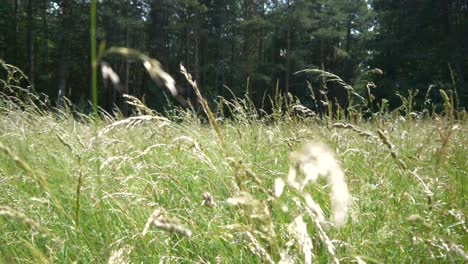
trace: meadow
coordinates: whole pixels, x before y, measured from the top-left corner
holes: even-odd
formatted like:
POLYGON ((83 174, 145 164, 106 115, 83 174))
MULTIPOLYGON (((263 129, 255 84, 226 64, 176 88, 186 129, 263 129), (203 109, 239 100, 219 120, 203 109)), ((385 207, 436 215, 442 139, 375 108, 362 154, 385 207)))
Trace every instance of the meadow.
POLYGON ((0 263, 366 263, 464 263, 468 262, 467 199, 468 138, 466 116, 455 111, 447 98, 444 113, 414 112, 402 116, 399 111, 382 111, 366 119, 356 112, 351 118, 303 117, 281 104, 274 112, 260 118, 246 98, 224 103, 233 116, 222 120, 209 114, 207 119, 189 110, 177 109, 163 115, 150 110, 136 98, 127 97, 134 113, 131 117, 113 116, 101 112, 99 118, 79 113, 69 103, 64 109, 45 109, 43 100, 35 95, 26 93, 22 100, 3 92, 0 104, 0 263))

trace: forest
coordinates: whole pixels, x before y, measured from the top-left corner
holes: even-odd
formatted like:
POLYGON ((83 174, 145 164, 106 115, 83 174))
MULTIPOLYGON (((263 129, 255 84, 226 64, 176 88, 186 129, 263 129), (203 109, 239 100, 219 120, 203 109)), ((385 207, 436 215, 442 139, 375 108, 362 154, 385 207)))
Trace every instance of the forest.
MULTIPOLYGON (((268 110, 271 106, 271 98, 280 91, 284 98, 296 97, 304 105, 312 108, 311 93, 306 81, 311 81, 313 86, 321 86, 310 77, 296 73, 306 69, 318 69, 338 75, 360 95, 372 94, 378 104, 385 100, 391 109, 401 105, 401 98, 414 97, 415 110, 421 107, 425 98, 430 97, 434 106, 441 102, 438 90, 442 89, 454 95, 458 109, 466 107, 468 100, 468 0, 238 0, 99 0, 97 6, 97 42, 101 50, 113 47, 131 48, 158 60, 162 66, 176 81, 177 90, 186 101, 193 104, 196 96, 178 68, 180 64, 184 65, 196 81, 203 95, 211 104, 220 97, 227 98, 248 96, 256 107, 268 110)), ((61 105, 65 97, 84 112, 89 112, 91 96, 90 19, 90 0, 2 0, 0 7, 0 59, 23 70, 28 77, 28 87, 36 92, 47 95, 52 105, 61 105)), ((118 88, 99 77, 98 101, 101 108, 111 113, 116 107, 128 115, 122 94, 128 94, 140 99, 155 110, 162 111, 170 104, 181 104, 167 97, 165 90, 148 76, 141 62, 130 57, 108 56, 100 60, 100 65, 109 65, 119 76, 118 88)))

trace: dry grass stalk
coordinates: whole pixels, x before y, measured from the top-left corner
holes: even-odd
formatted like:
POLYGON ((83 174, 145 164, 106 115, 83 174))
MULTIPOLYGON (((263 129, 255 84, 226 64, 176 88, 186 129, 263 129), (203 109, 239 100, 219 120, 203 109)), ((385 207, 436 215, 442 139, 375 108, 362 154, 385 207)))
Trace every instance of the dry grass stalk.
POLYGON ((127 264, 131 263, 129 256, 132 250, 132 249, 129 245, 125 245, 119 249, 112 252, 111 256, 109 257, 108 264, 127 264))
POLYGON ((379 137, 382 141, 385 146, 390 150, 391 154, 392 157, 403 170, 407 170, 408 168, 405 162, 400 158, 395 149, 395 147, 390 141, 386 134, 381 130, 380 129, 377 131, 379 137))
POLYGON ((75 150, 75 148, 63 138, 58 134, 56 134, 56 136, 63 145, 67 147, 74 156, 78 159, 80 159, 81 158, 79 152, 75 150))
POLYGON ((408 173, 416 179, 419 183, 423 190, 426 194, 428 197, 432 197, 434 195, 432 191, 429 188, 429 187, 422 179, 417 173, 417 169, 413 170, 415 171, 408 171, 408 173))
POLYGON ((207 116, 210 123, 210 124, 214 130, 218 140, 222 147, 224 147, 224 142, 219 124, 217 123, 216 119, 207 102, 206 99, 203 98, 195 80, 193 80, 191 75, 181 63, 180 68, 181 72, 194 90, 201 105, 204 111, 207 116))
POLYGON ((156 209, 148 219, 147 223, 146 223, 143 231, 141 236, 145 236, 149 230, 150 226, 153 225, 158 228, 170 233, 176 233, 186 237, 191 237, 192 233, 193 232, 181 224, 179 220, 174 218, 168 218, 162 215, 162 210, 158 209, 156 209))
POLYGON ((241 191, 237 197, 228 198, 227 201, 228 204, 236 206, 243 206, 248 213, 246 214, 249 218, 258 220, 262 223, 261 227, 264 232, 272 237, 276 236, 275 235, 274 230, 270 224, 272 223, 271 218, 271 214, 268 207, 261 201, 252 196, 249 192, 241 191))
POLYGON ((138 153, 138 155, 134 158, 139 158, 144 156, 148 154, 154 149, 167 146, 166 144, 155 144, 153 145, 152 145, 146 148, 142 151, 138 153))
POLYGON ((316 116, 316 114, 310 109, 300 104, 295 104, 297 105, 293 105, 291 109, 292 109, 292 111, 296 113, 300 113, 304 116, 316 116))
POLYGON ((444 105, 446 109, 445 111, 449 113, 449 118, 448 125, 444 123, 440 117, 436 117, 435 120, 436 129, 439 135, 441 142, 441 147, 437 150, 436 157, 436 165, 437 169, 443 162, 446 159, 448 150, 449 142, 453 132, 454 131, 460 128, 458 125, 454 125, 454 116, 452 107, 453 107, 448 98, 447 94, 441 90, 441 93, 446 95, 442 97, 446 100, 444 105))
POLYGON ((117 167, 122 167, 120 166, 126 162, 133 160, 133 158, 126 156, 115 156, 113 157, 109 157, 100 165, 99 169, 102 170, 107 167, 108 167, 112 164, 117 161, 121 161, 120 162, 117 167))
POLYGON ((44 177, 40 174, 39 173, 35 173, 27 163, 14 154, 13 153, 7 146, 4 146, 0 141, 0 153, 3 153, 2 152, 8 157, 14 161, 17 166, 25 172, 27 176, 34 180, 41 188, 46 188, 47 186, 47 182, 44 177))
POLYGON ((122 120, 116 121, 102 129, 97 133, 97 136, 91 138, 88 145, 88 150, 92 147, 97 140, 99 138, 111 131, 119 127, 123 126, 127 129, 136 126, 145 122, 151 122, 149 121, 155 122, 158 126, 160 128, 171 125, 171 123, 168 119, 163 117, 150 115, 145 115, 141 116, 136 116, 127 118, 122 120))
POLYGON ((191 138, 192 137, 185 136, 181 136, 176 138, 172 141, 176 144, 179 145, 182 143, 189 145, 192 149, 197 158, 201 161, 207 164, 212 170, 216 172, 218 171, 216 167, 212 162, 210 158, 203 152, 198 142, 191 138))
POLYGON ((128 100, 125 101, 125 102, 130 105, 135 107, 137 112, 138 117, 139 116, 146 115, 155 116, 155 111, 151 109, 142 102, 137 98, 133 96, 126 94, 121 95, 128 100))
POLYGON ((227 158, 227 161, 234 171, 233 187, 235 188, 235 192, 237 193, 240 191, 247 191, 248 187, 247 184, 252 182, 256 184, 254 187, 260 189, 263 193, 267 194, 270 198, 274 197, 274 193, 266 188, 265 188, 263 183, 261 179, 250 169, 245 167, 243 163, 239 162, 232 158, 227 158))
POLYGON ((0 205, 0 216, 10 217, 11 218, 17 220, 23 224, 31 227, 33 231, 40 232, 44 234, 50 235, 49 231, 40 225, 40 224, 28 217, 24 214, 13 209, 7 206, 4 206, 0 205))
POLYGON ((373 139, 377 139, 377 136, 376 136, 372 133, 370 131, 364 130, 354 125, 350 124, 339 123, 335 123, 334 125, 333 123, 333 127, 338 128, 347 129, 351 130, 355 132, 359 135, 364 137, 368 137, 373 139))
POLYGON ((252 252, 253 253, 257 255, 266 263, 274 264, 275 263, 270 255, 261 244, 252 234, 252 233, 248 231, 244 232, 244 233, 250 241, 250 243, 248 245, 250 249, 252 252))
POLYGON ((416 170, 414 171, 409 171, 407 166, 405 162, 401 159, 395 150, 395 146, 391 143, 389 139, 383 131, 379 129, 378 132, 379 137, 382 141, 385 146, 391 151, 391 155, 392 157, 397 163, 400 167, 402 169, 410 175, 417 180, 423 190, 428 196, 429 197, 433 196, 433 192, 430 190, 428 186, 416 172, 416 170))
MULTIPOLYGON (((120 81, 120 77, 118 75, 112 68, 109 64, 103 61, 100 62, 102 76, 104 80, 104 81, 109 80, 110 80, 115 90, 116 90, 120 93, 123 93, 124 89, 120 81)), ((105 85, 107 86, 106 82, 105 85)))
MULTIPOLYGON (((322 225, 325 221, 322 210, 321 210, 320 206, 313 201, 309 194, 305 194, 304 197, 306 201, 307 206, 305 207, 305 211, 310 218, 318 232, 320 238, 325 245, 335 264, 339 264, 339 260, 336 256, 335 247, 324 230, 322 225), (314 203, 315 205, 310 206, 314 203)), ((294 199, 294 201, 300 209, 301 205, 299 199, 294 199)))
POLYGON ((136 50, 123 47, 110 47, 103 55, 103 57, 109 55, 113 54, 117 54, 126 57, 132 57, 136 58, 140 60, 150 76, 156 83, 162 85, 169 90, 172 96, 177 97, 178 92, 175 86, 175 81, 167 72, 163 70, 161 64, 157 60, 150 57, 136 50))

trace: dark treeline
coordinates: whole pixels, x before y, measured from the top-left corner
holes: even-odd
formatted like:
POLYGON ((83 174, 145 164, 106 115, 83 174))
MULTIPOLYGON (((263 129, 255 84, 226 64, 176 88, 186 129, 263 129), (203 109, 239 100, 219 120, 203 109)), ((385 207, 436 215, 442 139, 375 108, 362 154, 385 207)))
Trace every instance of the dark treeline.
MULTIPOLYGON (((179 73, 180 62, 192 73, 204 95, 211 100, 219 96, 227 97, 248 95, 258 107, 268 108, 268 96, 274 95, 277 86, 283 95, 290 93, 300 98, 306 104, 310 96, 305 77, 293 74, 301 69, 321 69, 336 74, 364 95, 367 81, 374 81, 377 87, 372 92, 378 99, 386 98, 393 107, 401 102, 397 94, 407 96, 409 92, 419 90, 416 102, 423 100, 430 86, 436 98, 438 89, 452 90, 457 93, 460 107, 468 104, 468 0, 221 0, 100 0, 98 4, 98 43, 105 43, 106 47, 121 46, 139 50, 157 59, 176 80, 178 89, 185 97, 193 100, 194 94, 179 73), (367 72, 375 67, 381 69, 384 75, 372 76, 367 72)), ((90 88, 90 40, 89 33, 90 0, 0 0, 0 58, 24 70, 36 91, 47 94, 53 103, 65 96, 82 109, 89 108, 90 88)), ((160 110, 167 104, 163 89, 154 84, 146 74, 140 62, 119 57, 105 59, 119 75, 124 92, 142 99, 150 106, 160 110)), ((114 105, 124 107, 119 92, 100 80, 99 89, 99 105, 110 112, 114 105)))

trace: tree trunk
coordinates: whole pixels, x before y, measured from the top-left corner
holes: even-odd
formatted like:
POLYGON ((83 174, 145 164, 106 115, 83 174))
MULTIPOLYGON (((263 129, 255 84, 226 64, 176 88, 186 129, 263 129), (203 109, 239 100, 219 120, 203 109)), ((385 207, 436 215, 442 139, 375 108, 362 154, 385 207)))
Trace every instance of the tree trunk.
POLYGON ((232 33, 231 47, 231 51, 230 66, 231 64, 229 75, 229 81, 228 86, 233 87, 234 85, 234 73, 235 73, 233 69, 235 65, 236 59, 235 61, 236 43, 236 33, 234 29, 233 28, 232 33))
MULTIPOLYGON (((47 16, 48 0, 43 0, 43 7, 42 5, 43 11, 43 24, 42 24, 44 35, 43 46, 45 50, 43 57, 41 68, 41 72, 47 73, 48 75, 49 69, 49 50, 48 39, 49 41, 48 23, 47 16)), ((46 87, 49 87, 49 83, 50 79, 48 76, 45 82, 46 87)))
POLYGON ((33 4, 33 0, 29 0, 28 2, 27 13, 27 21, 28 25, 27 34, 27 52, 28 60, 27 73, 32 86, 34 88, 35 78, 34 74, 35 70, 34 65, 35 61, 34 54, 34 29, 33 4))
MULTIPOLYGON (((243 49, 245 64, 246 78, 251 77, 252 74, 254 69, 253 68, 253 42, 255 41, 254 34, 250 28, 245 28, 243 34, 244 32, 244 40, 243 49)), ((244 17, 245 21, 249 21, 253 17, 254 13, 254 5, 252 1, 250 0, 244 0, 244 17)))
MULTIPOLYGON (((125 60, 125 84, 124 84, 122 93, 125 94, 129 94, 129 85, 130 73, 129 60, 127 57, 125 60)), ((125 27, 126 41, 126 47, 130 47, 130 38, 129 27, 129 23, 128 12, 127 14, 126 22, 125 27)), ((122 115, 127 116, 128 114, 128 104, 124 102, 124 99, 121 106, 122 115)), ((129 10, 131 6, 127 6, 126 10, 128 11, 129 10)))
POLYGON ((71 26, 73 21, 71 20, 72 14, 72 0, 64 0, 62 4, 62 34, 60 42, 60 63, 58 71, 58 93, 57 106, 62 107, 64 106, 64 98, 67 92, 67 80, 69 76, 70 53, 71 45, 71 36, 70 32, 72 32, 71 26))
POLYGON ((288 0, 287 3, 287 13, 288 11, 287 18, 287 34, 286 38, 287 43, 286 52, 286 64, 285 81, 284 94, 284 98, 286 105, 287 108, 288 104, 288 97, 289 89, 290 69, 290 63, 291 43, 291 27, 290 18, 291 20, 290 13, 290 0, 288 0))
POLYGON ((17 19, 18 13, 18 0, 15 0, 14 3, 14 16, 13 20, 14 32, 12 43, 13 47, 13 54, 12 63, 13 65, 17 65, 17 57, 18 53, 17 44, 18 23, 17 24, 18 18, 17 19))

